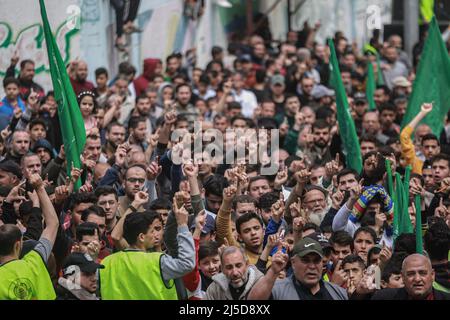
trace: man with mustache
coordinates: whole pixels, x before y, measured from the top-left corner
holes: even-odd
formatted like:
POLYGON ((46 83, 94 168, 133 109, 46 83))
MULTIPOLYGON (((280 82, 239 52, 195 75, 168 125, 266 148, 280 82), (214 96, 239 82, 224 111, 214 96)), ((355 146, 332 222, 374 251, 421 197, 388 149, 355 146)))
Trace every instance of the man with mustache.
POLYGON ((242 248, 231 246, 223 250, 221 257, 221 266, 222 272, 212 277, 213 283, 208 288, 206 294, 206 300, 246 300, 249 293, 252 288, 263 275, 255 266, 250 264, 242 248))
POLYGON ((314 144, 311 150, 311 156, 314 164, 324 165, 325 163, 329 162, 333 159, 331 155, 329 146, 331 141, 331 137, 329 124, 324 120, 321 119, 314 122, 312 129, 313 139, 314 144))
POLYGON ((433 288, 433 282, 435 278, 435 272, 432 268, 430 259, 420 254, 411 254, 403 261, 402 268, 402 276, 404 284, 404 288, 388 288, 375 292, 371 299, 374 300, 450 300, 450 294, 437 290, 433 288))
POLYGON ((321 245, 315 240, 308 238, 304 238, 298 242, 294 247, 291 262, 293 270, 293 275, 282 280, 277 281, 278 275, 285 267, 288 260, 288 255, 279 251, 273 256, 271 267, 266 274, 253 288, 248 297, 249 300, 348 300, 347 292, 333 283, 322 281, 323 257, 323 253, 321 245))

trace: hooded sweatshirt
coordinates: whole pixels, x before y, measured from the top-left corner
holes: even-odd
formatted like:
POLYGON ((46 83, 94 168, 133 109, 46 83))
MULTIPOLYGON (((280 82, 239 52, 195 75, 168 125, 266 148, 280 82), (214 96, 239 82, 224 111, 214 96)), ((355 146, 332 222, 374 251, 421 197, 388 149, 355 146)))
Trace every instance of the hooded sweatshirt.
POLYGON ((147 89, 150 82, 152 78, 155 74, 155 70, 158 64, 162 64, 161 59, 156 59, 150 58, 144 60, 143 73, 143 74, 138 77, 138 78, 134 80, 134 85, 136 92, 136 96, 138 97, 147 89))
MULTIPOLYGON (((206 300, 233 300, 233 298, 230 289, 230 282, 226 276, 222 272, 212 277, 213 282, 208 288, 206 294, 206 300)), ((239 297, 239 300, 246 300, 249 293, 252 288, 260 278, 264 276, 254 265, 249 265, 248 268, 247 281, 244 289, 239 297)))

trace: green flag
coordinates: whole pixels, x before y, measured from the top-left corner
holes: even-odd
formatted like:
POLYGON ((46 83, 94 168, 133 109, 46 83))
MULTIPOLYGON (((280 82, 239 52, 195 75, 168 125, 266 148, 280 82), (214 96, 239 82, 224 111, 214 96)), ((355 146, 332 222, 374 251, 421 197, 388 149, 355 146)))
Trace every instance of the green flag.
POLYGON ((413 89, 402 123, 402 129, 420 112, 422 103, 433 102, 433 109, 430 114, 421 122, 428 125, 434 134, 439 137, 444 125, 444 120, 446 115, 450 108, 450 60, 447 49, 440 32, 436 18, 433 18, 429 27, 429 32, 424 47, 418 67, 416 79, 414 82, 413 89))
POLYGON ((381 71, 381 66, 380 57, 378 53, 377 52, 376 58, 377 56, 377 83, 376 81, 377 86, 381 86, 385 85, 383 74, 382 69, 381 71))
POLYGON ((415 195, 415 199, 416 219, 416 226, 415 230, 416 238, 416 253, 423 254, 423 248, 422 229, 421 208, 421 196, 419 195, 415 195))
POLYGON ((346 158, 346 163, 347 167, 355 170, 360 174, 362 170, 362 159, 359 141, 356 133, 354 121, 350 113, 347 97, 340 73, 339 66, 333 42, 329 39, 329 45, 331 53, 330 62, 330 77, 332 86, 335 88, 336 94, 337 116, 340 135, 343 145, 343 151, 346 158))
MULTIPOLYGON (((40 0, 41 15, 43 23, 44 33, 47 48, 50 70, 55 97, 58 105, 58 114, 60 122, 66 157, 67 169, 67 174, 70 175, 72 164, 77 168, 81 168, 80 154, 82 154, 86 140, 86 135, 84 123, 78 103, 69 78, 66 71, 66 67, 62 59, 54 37, 51 30, 47 16, 44 0, 40 0)), ((81 185, 80 180, 78 180, 74 190, 78 190, 81 185)))
POLYGON ((366 89, 366 95, 368 100, 369 106, 369 111, 373 111, 376 110, 376 105, 374 99, 374 95, 376 88, 375 78, 374 74, 373 65, 371 61, 369 61, 368 64, 367 70, 366 89))

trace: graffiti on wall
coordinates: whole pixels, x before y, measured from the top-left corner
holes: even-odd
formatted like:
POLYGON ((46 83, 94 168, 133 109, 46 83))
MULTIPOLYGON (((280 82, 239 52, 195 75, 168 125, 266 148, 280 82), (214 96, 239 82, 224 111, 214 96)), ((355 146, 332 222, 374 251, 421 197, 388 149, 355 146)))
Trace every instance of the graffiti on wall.
MULTIPOLYGON (((36 75, 46 72, 49 72, 48 67, 48 61, 45 40, 42 25, 38 24, 31 25, 17 32, 17 35, 14 39, 14 32, 10 25, 0 21, 0 78, 4 77, 6 70, 10 65, 10 60, 16 51, 21 60, 30 59, 35 61, 36 75)), ((68 63, 70 59, 71 45, 73 38, 79 31, 78 29, 71 29, 64 21, 55 31, 56 41, 64 62, 68 63)))

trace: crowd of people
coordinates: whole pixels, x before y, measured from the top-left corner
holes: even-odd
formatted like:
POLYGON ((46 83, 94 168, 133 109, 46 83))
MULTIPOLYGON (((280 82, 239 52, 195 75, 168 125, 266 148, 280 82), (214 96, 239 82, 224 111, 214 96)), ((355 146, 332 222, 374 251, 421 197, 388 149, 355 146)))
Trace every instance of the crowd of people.
MULTIPOLYGON (((58 112, 54 92, 44 90, 34 79, 34 62, 14 56, 3 83, 5 96, 0 103, 0 299, 124 300, 128 299, 175 300, 334 300, 395 299, 449 300, 450 294, 449 252, 450 236, 450 123, 438 137, 421 121, 433 108, 431 101, 424 101, 421 112, 402 131, 400 126, 411 92, 418 58, 408 56, 402 49, 402 38, 393 34, 384 43, 375 38, 364 51, 353 44, 339 31, 334 38, 342 77, 359 140, 364 167, 360 173, 347 167, 336 115, 335 91, 328 85, 330 76, 330 48, 314 40, 318 26, 289 34, 277 47, 258 33, 230 43, 229 48, 213 47, 207 68, 200 68, 181 54, 172 54, 163 61, 156 58, 145 59, 141 76, 129 62, 122 62, 115 77, 105 67, 95 70, 95 84, 87 79, 89 66, 84 61, 72 61, 67 68, 85 126, 86 144, 81 155, 82 169, 67 163, 58 112), (213 128, 248 151, 244 161, 232 163, 218 162, 213 155, 200 161, 189 159, 177 164, 174 157, 183 151, 183 143, 196 137, 199 122, 204 133, 213 128), (392 225, 393 201, 388 189, 385 159, 389 159, 392 171, 404 175, 406 166, 411 165, 408 211, 414 227, 417 215, 421 215, 424 253, 416 253, 416 233, 394 234, 392 225), (247 129, 279 131, 278 149, 264 153, 255 164, 249 162, 252 145, 239 142, 247 129), (369 111, 369 98, 365 93, 367 67, 370 63, 386 85, 378 85, 374 95, 375 109, 369 111), (278 168, 274 175, 261 175, 262 169, 270 162, 278 168), (413 198, 421 196, 421 208, 415 208, 413 198)), ((201 145, 205 155, 216 140, 204 138, 201 145)), ((236 153, 234 148, 223 153, 236 153)))

